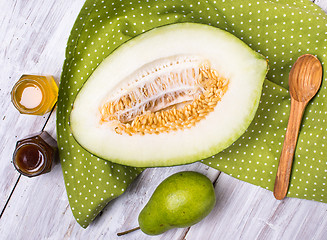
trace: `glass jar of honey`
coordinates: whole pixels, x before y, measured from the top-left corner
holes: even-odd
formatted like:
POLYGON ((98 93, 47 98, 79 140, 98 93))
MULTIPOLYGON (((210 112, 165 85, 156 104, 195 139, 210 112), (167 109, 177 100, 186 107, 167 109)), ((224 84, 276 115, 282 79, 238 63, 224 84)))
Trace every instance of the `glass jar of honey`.
POLYGON ((13 156, 13 163, 16 169, 22 174, 26 176, 31 177, 37 176, 48 172, 51 170, 52 164, 56 157, 57 153, 57 143, 47 132, 43 131, 43 132, 29 136, 24 139, 18 141, 13 156))
POLYGON ((29 75, 23 75, 14 86, 11 93, 11 98, 12 102, 19 112, 24 114, 41 115, 51 111, 57 100, 58 92, 58 87, 53 77, 51 76, 29 75))

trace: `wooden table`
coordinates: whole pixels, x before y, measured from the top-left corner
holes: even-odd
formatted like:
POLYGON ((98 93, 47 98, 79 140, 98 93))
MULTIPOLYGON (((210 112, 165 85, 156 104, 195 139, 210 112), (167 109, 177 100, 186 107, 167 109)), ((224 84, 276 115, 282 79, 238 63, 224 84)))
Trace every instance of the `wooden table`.
MULTIPOLYGON (((23 73, 37 73, 54 75, 58 83, 64 58, 66 42, 74 22, 84 2, 83 0, 59 0, 55 1, 39 0, 2 0, 0 4, 0 67, 1 71, 0 102, 0 150, 1 165, 0 170, 0 239, 147 239, 258 239, 327 239, 327 204, 297 199, 275 200, 271 192, 238 180, 199 163, 171 168, 158 168, 145 170, 122 196, 111 202, 87 229, 81 228, 74 219, 69 206, 60 164, 58 160, 50 173, 34 178, 22 177, 12 166, 12 156, 17 140, 44 129, 56 138, 55 119, 55 112, 44 116, 36 116, 20 115, 10 102, 10 92, 13 85, 23 73), (214 181, 217 198, 217 203, 210 215, 201 222, 189 228, 172 230, 155 237, 150 237, 139 231, 117 238, 116 233, 137 226, 137 216, 158 184, 166 177, 181 170, 195 170, 205 174, 214 181)), ((327 11, 327 0, 316 0, 315 3, 327 11)))

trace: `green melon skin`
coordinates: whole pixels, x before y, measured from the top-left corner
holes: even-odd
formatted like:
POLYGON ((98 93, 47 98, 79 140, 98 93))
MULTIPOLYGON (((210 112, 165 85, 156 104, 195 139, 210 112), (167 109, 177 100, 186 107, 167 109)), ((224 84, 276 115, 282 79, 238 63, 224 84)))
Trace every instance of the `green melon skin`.
POLYGON ((129 166, 142 167, 171 166, 191 163, 214 155, 228 147, 242 135, 248 127, 253 119, 261 97, 262 87, 268 68, 267 60, 230 33, 208 25, 192 23, 179 23, 153 29, 136 37, 122 45, 104 60, 92 74, 79 92, 75 100, 70 117, 70 126, 74 137, 81 146, 93 154, 109 161, 129 166), (170 58, 177 55, 191 55, 200 56, 210 61, 212 67, 229 79, 228 90, 214 110, 195 126, 189 129, 174 131, 168 133, 137 135, 130 136, 126 134, 121 135, 117 134, 105 124, 99 124, 98 110, 101 103, 108 93, 137 70, 160 59, 170 58))
POLYGON ((199 222, 209 214, 215 206, 216 200, 214 188, 210 180, 205 176, 196 172, 187 171, 174 174, 163 181, 156 189, 148 202, 139 215, 138 220, 141 230, 148 235, 158 235, 172 228, 182 228, 191 226, 199 222))

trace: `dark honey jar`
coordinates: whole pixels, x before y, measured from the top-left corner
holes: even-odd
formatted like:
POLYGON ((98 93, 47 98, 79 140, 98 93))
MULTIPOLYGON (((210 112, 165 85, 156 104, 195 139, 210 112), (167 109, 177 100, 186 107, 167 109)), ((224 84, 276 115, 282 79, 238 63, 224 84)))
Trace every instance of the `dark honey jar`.
POLYGON ((52 164, 55 159, 57 152, 57 143, 47 132, 43 131, 43 132, 25 138, 17 142, 13 157, 13 163, 16 169, 22 174, 26 176, 31 177, 37 176, 48 172, 51 170, 52 164))

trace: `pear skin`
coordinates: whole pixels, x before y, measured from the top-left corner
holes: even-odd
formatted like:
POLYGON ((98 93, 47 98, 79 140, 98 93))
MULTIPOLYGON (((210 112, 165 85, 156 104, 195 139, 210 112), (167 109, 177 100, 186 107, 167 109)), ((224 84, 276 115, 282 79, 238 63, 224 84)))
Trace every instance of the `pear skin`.
POLYGON ((163 181, 156 189, 148 202, 139 215, 138 219, 141 230, 148 235, 158 235, 172 228, 181 228, 188 227, 197 223, 207 216, 214 207, 216 200, 214 188, 212 182, 204 175, 196 172, 186 171, 174 174, 163 181))

